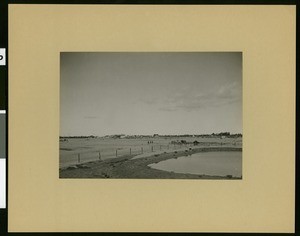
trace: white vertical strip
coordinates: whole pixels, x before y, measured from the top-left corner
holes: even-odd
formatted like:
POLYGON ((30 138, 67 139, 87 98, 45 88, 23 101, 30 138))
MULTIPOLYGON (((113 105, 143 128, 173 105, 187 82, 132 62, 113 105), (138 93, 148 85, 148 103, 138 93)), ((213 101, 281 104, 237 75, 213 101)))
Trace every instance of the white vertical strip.
POLYGON ((6 208, 6 159, 0 159, 0 208, 6 208))
POLYGON ((4 48, 0 48, 0 66, 5 66, 6 64, 6 49, 4 48))

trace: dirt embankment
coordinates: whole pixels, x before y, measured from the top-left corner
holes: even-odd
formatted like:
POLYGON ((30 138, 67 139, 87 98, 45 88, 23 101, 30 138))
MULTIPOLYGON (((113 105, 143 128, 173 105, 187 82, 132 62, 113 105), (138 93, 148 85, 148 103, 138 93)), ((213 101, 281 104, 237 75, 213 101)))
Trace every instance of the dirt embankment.
POLYGON ((212 176, 204 175, 186 174, 163 171, 150 168, 148 165, 170 159, 201 152, 220 151, 242 151, 242 148, 224 147, 211 147, 209 148, 195 148, 182 151, 176 151, 168 153, 156 154, 148 157, 133 159, 134 155, 129 155, 117 158, 104 160, 105 161, 97 161, 71 166, 67 168, 60 169, 59 174, 59 178, 107 178, 116 179, 120 178, 125 179, 242 179, 230 176, 212 176))

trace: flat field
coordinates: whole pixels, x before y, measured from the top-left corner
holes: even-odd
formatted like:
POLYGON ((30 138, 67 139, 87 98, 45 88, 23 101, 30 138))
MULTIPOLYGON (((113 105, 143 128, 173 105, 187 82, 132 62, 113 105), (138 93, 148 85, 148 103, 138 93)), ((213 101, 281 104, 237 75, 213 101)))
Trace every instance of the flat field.
POLYGON ((210 151, 242 151, 242 138, 196 137, 141 137, 139 138, 69 138, 60 140, 60 177, 63 178, 201 178, 228 178, 223 176, 213 176, 173 173, 159 170, 155 170, 149 167, 149 165, 173 158, 177 158, 181 156, 190 155, 194 153, 210 151), (137 170, 135 173, 128 170, 137 170))
POLYGON ((144 154, 144 155, 183 149, 187 147, 212 147, 217 146, 242 147, 242 138, 223 138, 179 137, 180 138, 172 137, 166 137, 148 138, 142 137, 140 138, 68 138, 60 141, 59 162, 61 168, 75 164, 98 160, 104 160, 119 157, 126 155, 137 155, 144 154), (196 146, 192 143, 195 141, 200 143, 196 146), (181 140, 186 141, 186 144, 181 142, 181 140))

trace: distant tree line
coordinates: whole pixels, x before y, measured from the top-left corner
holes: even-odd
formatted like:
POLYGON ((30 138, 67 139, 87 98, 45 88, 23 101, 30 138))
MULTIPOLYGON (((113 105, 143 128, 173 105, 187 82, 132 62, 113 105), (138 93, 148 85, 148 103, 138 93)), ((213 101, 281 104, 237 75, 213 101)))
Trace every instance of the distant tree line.
MULTIPOLYGON (((191 135, 193 134, 174 135, 161 135, 157 134, 153 135, 127 135, 123 134, 109 135, 103 136, 106 138, 135 138, 148 137, 146 138, 155 137, 174 138, 174 137, 178 138, 183 137, 209 137, 207 138, 216 137, 228 137, 233 138, 242 137, 242 134, 240 133, 231 134, 230 132, 219 132, 221 133, 202 134, 197 134, 191 135)), ((60 136, 60 139, 81 138, 98 138, 98 136, 90 135, 86 136, 80 135, 82 136, 60 136)))
POLYGON ((237 137, 242 137, 242 134, 240 133, 232 134, 229 132, 222 132, 218 133, 206 134, 198 135, 194 136, 197 137, 223 137, 221 136, 226 137, 232 137, 230 138, 234 137, 236 138, 237 137))

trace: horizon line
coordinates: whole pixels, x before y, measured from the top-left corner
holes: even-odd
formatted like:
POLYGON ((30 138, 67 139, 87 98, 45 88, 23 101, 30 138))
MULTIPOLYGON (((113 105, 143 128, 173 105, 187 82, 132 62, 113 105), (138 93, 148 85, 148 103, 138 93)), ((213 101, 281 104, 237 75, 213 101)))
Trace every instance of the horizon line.
POLYGON ((208 135, 215 135, 224 134, 235 135, 240 134, 242 135, 244 133, 238 132, 233 133, 229 132, 214 132, 212 133, 191 134, 156 134, 158 133, 150 134, 127 134, 121 133, 101 135, 90 134, 88 135, 59 135, 59 137, 69 137, 73 136, 74 137, 79 136, 88 137, 92 136, 97 137, 114 136, 191 136, 208 135))

